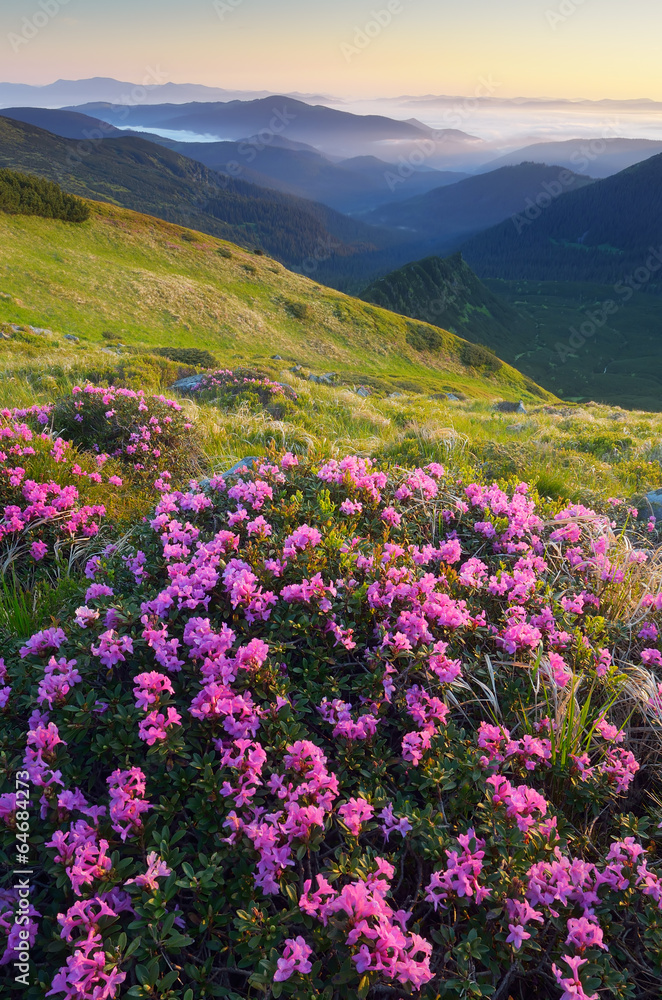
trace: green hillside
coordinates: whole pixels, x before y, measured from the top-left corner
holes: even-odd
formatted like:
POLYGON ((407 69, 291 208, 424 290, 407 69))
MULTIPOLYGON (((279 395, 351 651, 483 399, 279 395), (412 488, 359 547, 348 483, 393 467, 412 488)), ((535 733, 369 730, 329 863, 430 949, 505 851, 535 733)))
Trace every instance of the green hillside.
POLYGON ((532 322, 516 310, 513 306, 490 291, 476 276, 458 253, 444 259, 433 256, 410 264, 377 280, 361 293, 360 298, 403 315, 440 325, 463 338, 488 347, 500 355, 510 357, 521 348, 522 339, 531 336, 532 322))
POLYGON ((305 455, 360 453, 397 465, 435 461, 467 463, 489 480, 503 475, 529 479, 546 495, 593 503, 596 498, 654 488, 660 484, 660 416, 595 406, 565 405, 492 355, 477 369, 462 359, 475 346, 444 331, 345 296, 292 273, 274 261, 207 236, 112 206, 92 203, 90 221, 77 224, 0 213, 0 406, 28 406, 70 392, 73 385, 86 379, 173 393, 172 382, 195 370, 157 355, 158 348, 208 350, 221 366, 258 372, 294 386, 298 399, 265 406, 258 398, 239 398, 236 404, 182 400, 201 427, 209 467, 225 469, 244 455, 264 455, 272 444, 305 455), (524 400, 527 414, 498 412, 494 404, 499 399, 524 400), (337 373, 331 384, 308 380, 332 371, 337 373))
POLYGON ((129 208, 247 246, 261 249, 296 269, 315 270, 322 264, 390 246, 399 241, 393 234, 348 218, 326 206, 218 174, 199 163, 152 142, 135 137, 111 138, 84 143, 62 138, 45 130, 0 116, 0 167, 35 174, 57 183, 68 193, 129 208))
MULTIPOLYGON (((322 374, 332 369, 359 382, 379 376, 395 389, 413 383, 435 391, 461 392, 476 398, 553 398, 529 380, 491 356, 488 363, 470 353, 471 345, 442 330, 357 301, 290 272, 275 261, 210 237, 115 207, 92 203, 90 221, 75 226, 41 219, 0 214, 0 322, 37 326, 81 338, 78 351, 92 350, 104 345, 104 333, 117 336, 126 345, 151 349, 165 346, 204 347, 226 362, 269 360, 273 353, 322 374)), ((7 340, 6 346, 16 358, 16 345, 7 340)))

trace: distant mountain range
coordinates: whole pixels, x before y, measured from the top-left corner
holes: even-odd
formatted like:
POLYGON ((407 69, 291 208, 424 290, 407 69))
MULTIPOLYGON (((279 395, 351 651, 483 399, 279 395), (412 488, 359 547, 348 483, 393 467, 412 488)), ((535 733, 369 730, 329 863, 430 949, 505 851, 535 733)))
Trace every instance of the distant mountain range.
POLYGON ((522 213, 468 240, 463 247, 464 257, 481 277, 551 281, 591 281, 609 284, 626 282, 649 288, 662 285, 656 259, 651 260, 651 253, 662 254, 662 154, 658 154, 615 175, 533 206, 527 213, 522 213), (636 278, 647 271, 648 277, 636 278))
POLYGON ((559 181, 560 168, 534 163, 522 163, 517 166, 510 166, 465 179, 449 187, 441 188, 396 204, 382 206, 364 218, 374 225, 400 229, 410 233, 412 239, 436 241, 438 252, 455 249, 470 236, 525 210, 529 199, 533 202, 550 187, 559 193, 575 190, 591 184, 591 178, 564 171, 563 184, 559 181))
POLYGON ((358 296, 365 301, 397 313, 444 328, 467 340, 491 347, 500 357, 513 358, 525 341, 532 339, 533 323, 510 304, 493 293, 481 282, 462 258, 461 254, 457 253, 446 259, 433 256, 407 265, 377 280, 358 296))
POLYGON ((554 165, 582 173, 586 173, 595 178, 603 178, 614 174, 656 154, 662 152, 662 140, 618 138, 605 138, 592 136, 576 139, 532 144, 490 161, 480 168, 480 172, 487 172, 506 165, 512 165, 527 161, 554 165))
POLYGON ((126 107, 100 102, 92 102, 67 108, 126 128, 186 133, 233 141, 260 134, 265 144, 275 135, 310 144, 325 154, 342 159, 355 156, 388 154, 387 159, 403 157, 433 167, 448 163, 468 150, 482 149, 482 140, 457 129, 436 130, 414 121, 401 121, 378 115, 358 115, 322 105, 312 105, 280 94, 257 100, 243 101, 148 105, 126 107))
POLYGON ((66 138, 84 140, 138 134, 198 162, 220 173, 258 185, 320 202, 344 213, 359 213, 368 211, 388 201, 400 200, 463 179, 464 174, 426 169, 403 171, 401 164, 388 163, 375 157, 357 157, 336 163, 308 145, 279 136, 270 137, 270 141, 266 146, 259 135, 237 142, 179 142, 148 133, 127 133, 104 121, 76 112, 62 110, 27 108, 12 108, 1 111, 3 116, 34 125, 66 138))
POLYGON ((398 242, 393 234, 349 218, 319 204, 271 190, 265 190, 240 179, 225 178, 203 166, 159 145, 131 135, 105 139, 82 146, 75 140, 61 138, 39 128, 0 116, 0 166, 38 175, 58 182, 67 192, 125 207, 264 251, 294 269, 313 274, 327 262, 389 247, 398 242))
MULTIPOLYGON (((46 108, 59 108, 69 105, 94 101, 107 102, 113 104, 134 104, 185 103, 193 101, 222 101, 258 99, 269 96, 269 91, 249 91, 207 87, 202 85, 162 82, 162 74, 157 70, 148 72, 143 82, 135 83, 100 77, 82 80, 59 80, 52 84, 41 86, 11 83, 0 83, 0 107, 23 106, 46 108)), ((323 95, 297 93, 290 96, 304 100, 321 102, 334 100, 323 95)))

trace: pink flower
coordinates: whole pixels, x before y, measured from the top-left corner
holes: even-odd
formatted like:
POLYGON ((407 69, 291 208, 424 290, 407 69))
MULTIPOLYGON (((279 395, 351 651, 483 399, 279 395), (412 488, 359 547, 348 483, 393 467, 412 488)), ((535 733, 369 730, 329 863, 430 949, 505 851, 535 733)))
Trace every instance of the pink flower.
POLYGON ((79 626, 84 629, 89 626, 100 617, 100 613, 98 610, 92 609, 86 606, 82 606, 76 609, 74 621, 79 626))
POLYGON ((146 872, 126 881, 124 885, 135 884, 142 888, 149 889, 153 891, 158 888, 158 884, 157 879, 169 876, 171 871, 163 860, 159 858, 156 852, 152 851, 147 854, 147 868, 146 872))
POLYGON ((168 707, 166 715, 152 711, 139 723, 139 738, 146 742, 148 746, 152 746, 157 740, 163 740, 167 738, 169 728, 181 725, 181 715, 172 707, 168 707))
POLYGON ((346 803, 339 807, 338 812, 342 821, 352 835, 359 837, 362 823, 370 819, 374 813, 374 807, 364 799, 360 798, 350 798, 346 803))
POLYGON ((266 521, 264 517, 260 515, 256 518, 247 524, 247 530, 250 535, 256 535, 262 538, 266 538, 271 536, 273 530, 270 524, 266 521))
POLYGON ((603 931, 598 925, 585 917, 579 918, 571 918, 567 920, 568 936, 566 940, 566 944, 573 944, 581 953, 588 947, 597 947, 607 951, 607 947, 603 942, 603 931))
POLYGON ((127 636, 120 636, 112 629, 101 634, 98 646, 91 645, 91 650, 94 655, 98 656, 102 663, 110 670, 115 664, 126 661, 125 653, 133 653, 133 643, 131 638, 127 636))
POLYGON ((29 640, 20 650, 20 655, 22 659, 31 654, 41 656, 43 656, 48 650, 53 649, 57 650, 66 640, 66 636, 63 630, 59 628, 51 628, 35 633, 29 640))
POLYGON ((394 814, 392 804, 388 804, 380 813, 380 819, 383 821, 382 830, 387 841, 389 840, 392 833, 400 833, 403 838, 414 828, 406 817, 397 818, 394 814))
POLYGON ((172 683, 167 676, 155 671, 138 674, 134 679, 134 695, 137 707, 146 711, 152 706, 157 706, 160 701, 160 697, 164 692, 174 694, 172 683))
POLYGON ((282 958, 278 959, 276 971, 274 975, 274 982, 286 981, 296 972, 306 975, 312 971, 312 966, 309 960, 312 950, 306 943, 302 936, 297 936, 296 939, 286 939, 282 958))
POLYGON ((153 807, 144 798, 146 787, 144 774, 140 768, 135 767, 124 771, 118 769, 106 780, 110 790, 110 815, 113 829, 120 834, 122 841, 126 841, 127 837, 138 833, 142 826, 141 814, 153 807))
POLYGON ((113 596, 114 592, 112 588, 106 585, 98 584, 93 584, 87 589, 85 597, 86 602, 108 596, 113 596))
POLYGON ((35 561, 40 561, 45 557, 48 551, 48 545, 42 541, 35 541, 30 547, 30 552, 35 561))
POLYGON ((348 516, 362 513, 363 507, 362 503, 348 499, 345 499, 340 506, 340 512, 348 516))
POLYGON ((392 507, 387 507, 381 512, 380 518, 388 525, 393 527, 401 525, 402 516, 392 507))
POLYGON ((554 963, 552 969, 557 981, 564 991, 559 1000, 598 1000, 598 994, 596 993, 590 995, 585 994, 579 975, 579 969, 588 961, 578 956, 569 956, 565 955, 561 958, 570 968, 573 974, 572 978, 567 977, 563 977, 562 973, 554 963))
POLYGON ((283 549, 283 558, 287 559, 296 557, 297 551, 303 551, 307 548, 313 548, 320 544, 322 536, 317 529, 304 524, 295 530, 291 535, 286 538, 283 549))

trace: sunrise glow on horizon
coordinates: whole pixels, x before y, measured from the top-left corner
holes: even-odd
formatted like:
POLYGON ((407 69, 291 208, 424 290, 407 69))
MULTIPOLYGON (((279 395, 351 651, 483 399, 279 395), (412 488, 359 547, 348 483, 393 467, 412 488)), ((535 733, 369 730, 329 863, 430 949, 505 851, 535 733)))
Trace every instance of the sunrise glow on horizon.
POLYGON ((155 0, 114 0, 18 0, 8 0, 0 11, 0 81, 45 84, 58 80, 106 76, 138 83, 156 72, 162 81, 196 83, 229 89, 282 91, 355 97, 438 94, 472 95, 483 78, 495 82, 494 96, 608 99, 662 98, 658 53, 662 8, 652 0, 509 0, 496 5, 488 0, 467 0, 462 4, 440 3, 436 0, 332 0, 155 0))

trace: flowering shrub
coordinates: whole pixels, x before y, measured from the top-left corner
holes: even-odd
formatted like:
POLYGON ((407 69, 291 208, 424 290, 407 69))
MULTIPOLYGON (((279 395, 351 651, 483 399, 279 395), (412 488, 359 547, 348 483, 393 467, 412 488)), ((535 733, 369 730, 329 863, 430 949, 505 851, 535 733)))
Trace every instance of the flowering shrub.
MULTIPOLYGON (((137 525, 128 548, 88 561, 86 601, 65 620, 3 650, 1 751, 10 773, 26 770, 31 780, 30 810, 19 809, 11 791, 0 796, 3 863, 10 871, 17 832, 31 816, 30 850, 39 873, 29 902, 35 984, 22 992, 32 998, 273 996, 347 998, 372 996, 597 998, 658 996, 662 979, 662 884, 657 856, 660 813, 647 792, 620 704, 625 664, 657 666, 662 596, 650 594, 638 604, 635 630, 611 614, 612 603, 646 557, 620 545, 608 520, 580 507, 541 508, 524 483, 510 489, 451 481, 441 466, 386 472, 355 456, 310 467, 289 454, 234 477, 180 492, 161 479, 163 493, 148 523, 137 525)), ((15 960, 11 887, 0 898, 1 962, 15 960)), ((661 694, 645 710, 658 719, 661 694)))
POLYGON ((261 408, 270 404, 275 400, 296 399, 296 395, 293 390, 256 373, 222 369, 203 374, 197 385, 189 391, 198 399, 214 400, 217 404, 225 409, 234 409, 245 403, 261 408))
POLYGON ((200 450, 191 423, 183 413, 181 404, 162 395, 147 397, 144 392, 126 388, 96 386, 88 384, 82 387, 74 387, 71 397, 61 400, 53 409, 53 422, 61 438, 84 450, 108 455, 121 463, 129 474, 150 476, 165 469, 176 475, 194 471, 200 456, 200 450))

